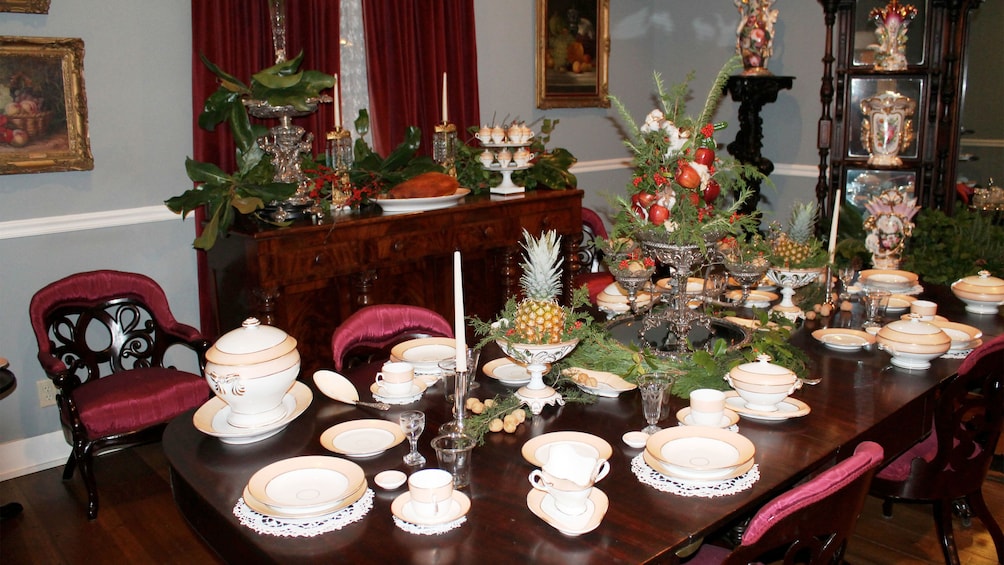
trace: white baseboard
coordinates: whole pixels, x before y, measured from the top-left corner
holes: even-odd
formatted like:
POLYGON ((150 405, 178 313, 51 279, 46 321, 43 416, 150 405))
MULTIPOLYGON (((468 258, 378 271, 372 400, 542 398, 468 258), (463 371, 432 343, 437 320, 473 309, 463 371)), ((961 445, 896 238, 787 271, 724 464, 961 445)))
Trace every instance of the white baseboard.
POLYGON ((47 434, 0 444, 0 481, 6 480, 63 465, 69 456, 71 449, 65 440, 62 431, 58 431, 47 434))

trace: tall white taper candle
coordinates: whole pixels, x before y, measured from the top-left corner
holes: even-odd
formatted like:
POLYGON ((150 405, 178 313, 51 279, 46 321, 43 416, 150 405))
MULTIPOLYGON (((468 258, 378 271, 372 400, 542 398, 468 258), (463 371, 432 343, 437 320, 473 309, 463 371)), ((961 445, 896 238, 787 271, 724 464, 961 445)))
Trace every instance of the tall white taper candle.
POLYGON ((340 98, 339 93, 340 87, 338 73, 334 75, 333 101, 334 117, 334 126, 337 130, 341 125, 340 98))
POLYGON ((831 264, 834 262, 835 256, 837 235, 841 198, 841 190, 838 188, 834 195, 833 210, 829 236, 828 251, 829 255, 828 259, 831 264))
POLYGON ((447 73, 443 72, 442 91, 442 123, 448 123, 448 114, 447 110, 448 106, 447 87, 447 73))
POLYGON ((455 335, 456 357, 456 372, 467 372, 466 336, 464 317, 463 291, 461 257, 460 251, 455 251, 454 258, 454 291, 455 313, 455 335))

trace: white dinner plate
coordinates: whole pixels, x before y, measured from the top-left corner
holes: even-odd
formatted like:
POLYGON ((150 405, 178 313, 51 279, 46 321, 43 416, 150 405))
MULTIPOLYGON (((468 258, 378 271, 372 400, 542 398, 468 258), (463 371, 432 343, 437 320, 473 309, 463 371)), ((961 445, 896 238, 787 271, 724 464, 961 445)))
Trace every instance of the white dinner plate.
POLYGON ((531 376, 525 366, 517 364, 507 357, 503 357, 491 361, 483 366, 482 370, 486 376, 495 379, 508 386, 522 386, 530 382, 531 376))
POLYGON ((666 468, 693 478, 712 477, 722 474, 752 459, 755 453, 755 447, 749 439, 736 432, 712 427, 683 426, 663 429, 649 437, 645 448, 648 453, 663 463, 666 468))
POLYGON ((228 420, 231 410, 229 405, 219 397, 215 396, 200 407, 193 416, 193 425, 200 431, 211 436, 218 437, 223 443, 234 444, 248 444, 263 440, 279 433, 291 422, 306 410, 312 400, 312 391, 306 384, 296 381, 281 402, 286 411, 283 417, 266 425, 252 428, 241 428, 230 425, 228 420))
POLYGON ((428 373, 439 374, 440 370, 438 366, 439 361, 456 357, 456 340, 452 338, 435 337, 437 338, 422 338, 405 341, 393 347, 391 351, 392 360, 409 362, 415 369, 416 373, 428 373))
POLYGON ((392 214, 433 210, 455 206, 461 199, 469 194, 470 190, 466 188, 458 188, 454 194, 450 195, 435 197, 392 199, 376 199, 375 201, 381 208, 385 214, 392 214))
POLYGON ((363 458, 376 456, 401 443, 406 438, 399 424, 379 419, 364 419, 346 422, 333 426, 324 431, 320 438, 321 445, 328 450, 350 457, 363 458))
POLYGON ((583 432, 567 431, 546 433, 531 439, 522 446, 521 453, 526 460, 537 467, 543 467, 548 461, 551 447, 560 444, 571 445, 579 455, 607 460, 612 456, 613 452, 612 446, 605 440, 597 436, 583 432))
POLYGON ((827 328, 813 331, 812 336, 826 347, 838 351, 855 351, 865 347, 873 345, 876 341, 876 336, 863 331, 843 328, 827 328))
MULTIPOLYGON (((771 303, 779 299, 779 295, 775 293, 755 289, 750 291, 746 301, 742 305, 753 308, 765 308, 770 307, 771 303)), ((732 290, 725 293, 726 299, 734 303, 738 302, 742 296, 742 290, 732 290)))
POLYGON ((276 510, 293 513, 330 508, 356 492, 366 482, 364 470, 352 461, 330 456, 301 456, 278 461, 264 467, 252 475, 248 482, 248 490, 255 499, 276 510))
POLYGON ((745 417, 749 419, 761 421, 782 421, 807 415, 811 410, 809 406, 805 403, 792 397, 788 397, 778 405, 778 410, 770 412, 752 409, 746 406, 746 401, 740 397, 736 391, 728 391, 726 394, 726 403, 727 407, 739 413, 741 417, 745 417))
POLYGON ((300 521, 307 522, 316 520, 321 517, 334 513, 358 501, 366 492, 368 488, 368 483, 364 480, 361 486, 353 493, 329 507, 300 512, 288 512, 273 508, 257 500, 249 491, 246 485, 242 495, 246 505, 253 510, 264 515, 282 519, 286 521, 295 522, 300 521))
POLYGON ((646 451, 642 453, 643 459, 651 468, 667 477, 678 480, 709 482, 716 482, 726 480, 743 475, 751 469, 755 463, 755 457, 737 466, 722 470, 716 470, 696 473, 676 468, 670 468, 646 451))

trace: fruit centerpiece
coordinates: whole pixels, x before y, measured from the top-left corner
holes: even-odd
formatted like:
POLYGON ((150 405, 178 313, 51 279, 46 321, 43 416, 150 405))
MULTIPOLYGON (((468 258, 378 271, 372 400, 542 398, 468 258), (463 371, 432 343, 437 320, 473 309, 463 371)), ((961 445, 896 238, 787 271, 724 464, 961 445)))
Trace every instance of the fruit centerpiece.
POLYGON ((568 355, 590 330, 591 315, 574 309, 588 304, 588 290, 583 287, 573 291, 571 307, 564 307, 557 301, 561 291, 561 275, 560 238, 553 229, 536 238, 524 230, 522 245, 526 253, 520 283, 523 299, 509 298, 501 315, 491 323, 474 320, 475 332, 484 338, 480 345, 494 340, 506 355, 518 363, 526 365, 531 377, 530 383, 516 391, 516 396, 528 405, 534 414, 539 414, 545 405, 563 404, 562 396, 551 386, 544 383, 543 376, 551 364, 568 355))
POLYGON ((619 210, 614 219, 613 236, 630 238, 641 243, 645 254, 661 264, 672 268, 676 282, 667 308, 650 307, 643 321, 643 332, 665 324, 670 330, 666 342, 658 348, 665 351, 674 340, 677 354, 687 350, 687 335, 696 324, 710 329, 711 324, 705 312, 688 309, 685 293, 687 279, 696 268, 721 262, 715 244, 724 238, 755 232, 759 222, 756 216, 740 214, 743 203, 753 195, 746 185, 748 180, 765 178, 756 168, 718 154, 714 132, 725 127, 723 122, 712 122, 712 116, 720 100, 729 76, 742 68, 738 57, 733 57, 719 71, 709 91, 700 115, 695 119, 684 115, 684 102, 689 93, 690 74, 685 82, 667 91, 657 73, 653 76, 661 106, 651 111, 639 127, 618 98, 610 97, 626 124, 629 136, 624 142, 631 152, 634 172, 627 188, 629 199, 618 198, 619 210))
POLYGON ((771 266, 767 273, 767 277, 780 288, 783 298, 782 302, 772 308, 794 321, 804 316, 802 309, 794 303, 792 298, 796 290, 811 283, 821 276, 828 257, 820 239, 814 236, 820 210, 814 200, 806 203, 794 203, 786 230, 781 228, 779 223, 773 221, 769 227, 768 238, 771 250, 771 266))

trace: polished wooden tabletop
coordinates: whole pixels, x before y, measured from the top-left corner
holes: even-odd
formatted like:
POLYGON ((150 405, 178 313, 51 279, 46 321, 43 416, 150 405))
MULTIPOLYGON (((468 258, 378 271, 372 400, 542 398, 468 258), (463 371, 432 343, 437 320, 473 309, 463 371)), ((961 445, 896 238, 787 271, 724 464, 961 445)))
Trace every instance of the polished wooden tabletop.
MULTIPOLYGON (((268 463, 304 454, 328 454, 318 441, 323 430, 351 419, 382 417, 394 421, 402 408, 424 409, 429 422, 419 449, 433 463, 436 457, 429 444, 437 427, 450 417, 441 384, 430 388, 418 403, 382 414, 337 403, 316 392, 311 407, 278 435, 251 445, 227 445, 196 430, 189 412, 169 424, 162 441, 171 467, 175 501, 194 529, 227 561, 330 562, 461 563, 475 560, 546 563, 632 563, 676 561, 675 553, 706 535, 739 522, 772 497, 845 454, 866 438, 881 442, 889 456, 906 448, 924 433, 932 388, 957 370, 959 359, 936 359, 927 371, 909 371, 889 366, 889 355, 880 351, 836 352, 826 349, 809 335, 820 323, 810 321, 791 338, 812 357, 811 376, 823 379, 818 385, 804 387, 793 395, 811 406, 811 412, 802 418, 772 422, 740 420, 740 432, 754 443, 761 477, 752 488, 737 494, 713 498, 686 497, 665 493, 639 482, 630 469, 630 460, 641 452, 624 445, 621 434, 644 426, 638 393, 631 392, 616 398, 601 398, 594 404, 547 407, 512 434, 493 433, 474 452, 472 485, 466 490, 473 502, 465 525, 436 537, 409 534, 395 527, 389 505, 404 490, 384 491, 373 485, 373 475, 388 468, 408 471, 401 460, 408 447, 402 444, 372 459, 358 460, 376 494, 373 509, 361 520, 335 532, 307 538, 286 538, 259 534, 239 524, 232 510, 250 476, 268 463), (521 457, 520 448, 529 439, 543 433, 565 430, 585 431, 602 437, 613 446, 609 475, 596 485, 609 497, 610 507, 598 529, 575 538, 563 535, 534 515, 525 502, 531 488, 526 476, 535 468, 521 457)), ((1004 317, 966 314, 961 304, 944 289, 936 288, 924 293, 941 304, 941 315, 979 328, 988 336, 1004 333, 1004 317)), ((483 399, 508 389, 480 374, 481 387, 475 394, 483 399)), ((352 373, 359 390, 367 390, 376 369, 371 366, 352 373)), ((676 426, 675 412, 687 403, 674 397, 660 425, 676 426)), ((837 316, 826 321, 831 325, 858 322, 837 316)))

